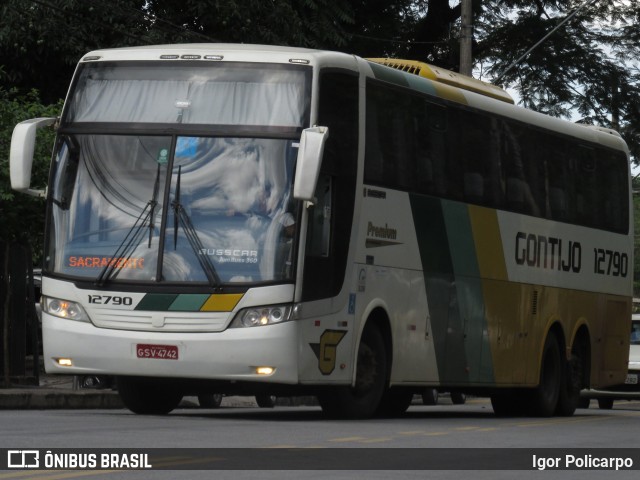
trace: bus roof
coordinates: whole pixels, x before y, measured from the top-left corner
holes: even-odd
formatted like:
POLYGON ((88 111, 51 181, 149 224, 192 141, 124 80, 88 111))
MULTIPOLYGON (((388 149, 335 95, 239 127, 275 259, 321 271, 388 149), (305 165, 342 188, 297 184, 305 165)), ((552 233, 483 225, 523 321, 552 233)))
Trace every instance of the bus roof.
POLYGON ((512 104, 514 104, 514 100, 506 91, 499 87, 485 82, 422 62, 410 60, 383 58, 367 58, 367 60, 430 79, 434 81, 439 82, 459 88, 470 91, 512 104))
POLYGON ((417 61, 382 58, 361 59, 351 54, 294 47, 248 44, 201 43, 197 44, 174 44, 116 48, 92 51, 83 56, 79 63, 102 61, 160 60, 175 61, 189 60, 212 61, 266 62, 319 65, 357 70, 383 80, 437 96, 550 129, 628 152, 627 146, 621 137, 601 128, 591 128, 515 106, 513 100, 505 90, 491 84, 417 61), (359 64, 368 64, 371 68, 362 69, 359 64), (469 92, 469 96, 462 93, 469 92))

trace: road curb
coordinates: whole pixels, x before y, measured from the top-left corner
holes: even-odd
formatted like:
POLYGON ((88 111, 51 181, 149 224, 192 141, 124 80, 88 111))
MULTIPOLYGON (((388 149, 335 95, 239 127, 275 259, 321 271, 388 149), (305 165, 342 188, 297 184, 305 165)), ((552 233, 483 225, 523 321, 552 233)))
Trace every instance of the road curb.
POLYGON ((97 409, 124 408, 124 407, 117 392, 109 391, 62 391, 54 389, 31 390, 27 391, 19 389, 6 389, 0 391, 0 409, 97 409))
MULTIPOLYGON (((20 388, 12 388, 8 389, 0 389, 0 410, 55 409, 120 409, 125 408, 117 392, 112 390, 64 390, 53 388, 25 389, 20 388)), ((223 399, 222 406, 229 408, 256 408, 257 406, 253 397, 236 396, 230 396, 223 399)), ((277 400, 276 406, 308 406, 317 405, 316 397, 284 397, 277 400)), ((196 397, 185 397, 179 408, 199 408, 196 397)))

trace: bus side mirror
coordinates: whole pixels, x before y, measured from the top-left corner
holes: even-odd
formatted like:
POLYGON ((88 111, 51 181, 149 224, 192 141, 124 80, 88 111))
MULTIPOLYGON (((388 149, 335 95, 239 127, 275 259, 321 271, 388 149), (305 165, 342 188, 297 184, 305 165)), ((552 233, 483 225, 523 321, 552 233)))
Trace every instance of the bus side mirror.
POLYGON ((325 143, 329 133, 328 127, 314 127, 303 130, 300 141, 297 161, 293 195, 295 199, 306 201, 313 201, 321 165, 325 143))
POLYGON ((12 135, 10 151, 10 177, 12 189, 25 193, 36 196, 44 197, 45 193, 44 190, 36 190, 30 189, 31 176, 37 130, 46 126, 52 125, 56 122, 56 118, 37 118, 35 119, 27 120, 20 123, 15 127, 12 135))

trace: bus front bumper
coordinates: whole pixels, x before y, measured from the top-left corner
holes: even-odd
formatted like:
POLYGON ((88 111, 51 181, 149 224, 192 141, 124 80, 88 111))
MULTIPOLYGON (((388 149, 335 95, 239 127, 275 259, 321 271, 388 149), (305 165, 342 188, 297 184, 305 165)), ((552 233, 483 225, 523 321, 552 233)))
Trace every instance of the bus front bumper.
POLYGON ((138 331, 97 328, 93 324, 62 319, 43 313, 43 338, 45 371, 54 374, 89 375, 123 375, 203 379, 294 384, 298 383, 297 346, 297 323, 292 321, 274 325, 245 328, 230 328, 220 332, 197 332, 191 333, 138 331))

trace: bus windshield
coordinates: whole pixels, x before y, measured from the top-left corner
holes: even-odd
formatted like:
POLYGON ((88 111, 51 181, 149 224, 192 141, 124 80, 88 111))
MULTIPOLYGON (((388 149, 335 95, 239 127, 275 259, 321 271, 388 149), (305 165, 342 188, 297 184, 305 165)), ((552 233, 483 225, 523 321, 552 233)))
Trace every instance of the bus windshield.
POLYGON ((52 188, 52 223, 50 227, 47 266, 55 273, 103 281, 133 280, 159 282, 251 283, 289 280, 292 275, 291 249, 295 214, 292 210, 291 190, 293 169, 297 147, 293 140, 221 137, 70 134, 59 138, 52 188))
POLYGON ((295 214, 291 194, 293 170, 300 133, 309 121, 311 68, 263 63, 178 61, 86 62, 79 67, 61 122, 54 159, 49 194, 50 203, 45 268, 52 273, 87 280, 103 286, 106 282, 201 283, 210 285, 290 281, 293 277, 292 246, 295 214))

